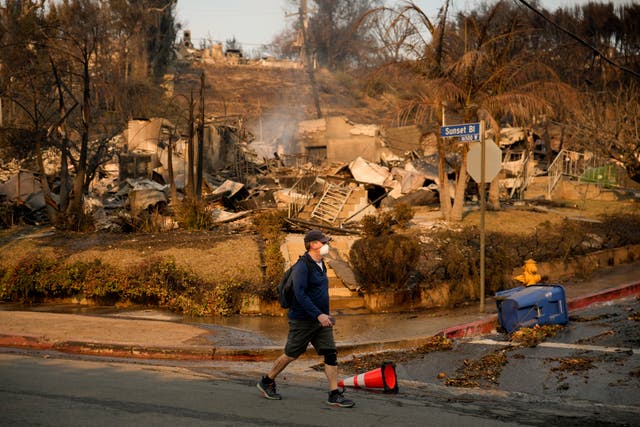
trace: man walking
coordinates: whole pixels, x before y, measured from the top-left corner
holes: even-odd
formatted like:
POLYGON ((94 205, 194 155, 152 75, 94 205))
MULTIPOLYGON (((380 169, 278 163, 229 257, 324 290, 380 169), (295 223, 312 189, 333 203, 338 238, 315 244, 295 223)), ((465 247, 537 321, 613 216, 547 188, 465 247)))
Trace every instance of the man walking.
POLYGON ((324 370, 328 381, 329 389, 327 404, 340 407, 352 407, 356 404, 351 400, 345 398, 338 387, 337 353, 332 328, 335 321, 330 317, 329 303, 328 280, 323 257, 329 253, 329 244, 330 238, 318 230, 312 230, 306 233, 304 240, 306 252, 303 257, 293 268, 293 286, 295 297, 288 312, 289 333, 283 354, 277 358, 269 372, 257 383, 257 387, 267 399, 280 400, 282 396, 277 393, 275 379, 291 362, 295 360, 305 352, 310 342, 318 354, 324 356, 324 370))

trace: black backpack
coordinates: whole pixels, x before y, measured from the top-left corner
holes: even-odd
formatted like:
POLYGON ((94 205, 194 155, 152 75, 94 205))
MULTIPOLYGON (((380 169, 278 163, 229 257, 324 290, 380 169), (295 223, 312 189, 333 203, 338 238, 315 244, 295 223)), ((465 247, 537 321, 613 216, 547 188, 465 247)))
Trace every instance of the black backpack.
POLYGON ((305 255, 299 257, 298 261, 285 271, 276 289, 278 294, 279 302, 282 308, 290 308, 292 304, 295 297, 293 287, 293 279, 292 272, 294 267, 302 260, 307 264, 307 269, 310 270, 311 268, 310 263, 305 255))

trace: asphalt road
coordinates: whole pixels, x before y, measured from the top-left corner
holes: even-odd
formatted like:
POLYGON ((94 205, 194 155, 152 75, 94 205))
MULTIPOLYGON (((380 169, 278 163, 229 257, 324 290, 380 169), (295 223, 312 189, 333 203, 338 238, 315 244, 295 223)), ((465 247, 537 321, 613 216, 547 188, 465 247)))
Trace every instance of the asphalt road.
POLYGON ((147 365, 101 360, 85 360, 0 353, 0 409, 3 425, 100 426, 187 426, 210 425, 233 426, 241 425, 318 426, 337 425, 372 426, 384 425, 419 426, 431 425, 446 426, 514 426, 517 422, 496 420, 491 414, 466 413, 458 408, 413 398, 406 395, 384 395, 361 390, 349 394, 357 403, 355 408, 348 409, 328 407, 324 402, 326 396, 319 384, 291 384, 281 389, 285 398, 281 401, 271 401, 264 399, 255 387, 255 379, 247 377, 216 378, 191 368, 147 365))
POLYGON ((255 388, 256 379, 270 367, 268 362, 144 361, 73 356, 61 353, 0 349, 0 409, 4 425, 159 425, 307 425, 498 426, 519 425, 542 426, 627 426, 640 425, 640 331, 638 327, 639 299, 634 297, 598 305, 572 313, 570 322, 554 336, 533 347, 512 345, 504 333, 455 341, 453 350, 433 353, 396 365, 401 392, 394 395, 372 390, 347 388, 347 395, 357 402, 354 409, 331 408, 325 405, 324 375, 310 367, 318 361, 300 360, 291 365, 278 380, 283 401, 267 401, 255 388), (497 359, 504 362, 498 370, 489 361, 474 375, 467 368, 478 362, 497 359), (473 380, 479 383, 474 387, 446 386, 446 380, 455 378, 463 382, 473 380))
POLYGON ((311 367, 320 360, 302 359, 289 366, 277 382, 285 400, 276 402, 263 399, 255 387, 256 380, 270 367, 270 362, 181 361, 125 359, 71 355, 50 350, 35 351, 0 348, 0 410, 3 425, 336 425, 448 425, 491 426, 514 425, 549 426, 575 426, 640 425, 640 300, 634 296, 571 311, 570 323, 535 346, 517 346, 503 333, 456 340, 452 350, 430 353, 408 361, 396 361, 400 392, 394 395, 383 394, 376 390, 347 389, 347 394, 357 402, 355 409, 330 408, 325 404, 324 375, 311 367))
POLYGON ((514 403, 512 416, 523 423, 539 424, 541 414, 545 409, 557 413, 561 418, 552 425, 580 424, 585 425, 640 425, 640 299, 633 297, 601 304, 573 312, 567 325, 560 329, 558 333, 533 347, 512 345, 507 334, 496 334, 456 341, 453 351, 432 353, 398 366, 397 371, 399 377, 434 385, 444 385, 448 379, 455 379, 462 383, 474 381, 480 385, 473 393, 495 393, 514 403))

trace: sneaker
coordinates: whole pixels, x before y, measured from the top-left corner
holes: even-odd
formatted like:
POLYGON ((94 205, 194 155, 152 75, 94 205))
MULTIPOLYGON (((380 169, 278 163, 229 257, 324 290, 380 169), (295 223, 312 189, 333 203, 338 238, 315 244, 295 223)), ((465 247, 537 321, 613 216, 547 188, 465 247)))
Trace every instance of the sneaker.
POLYGON ((329 392, 329 396, 327 402, 328 405, 346 408, 350 408, 355 406, 355 402, 344 397, 342 392, 337 390, 333 390, 335 391, 329 392))
POLYGON ((269 380, 265 375, 257 384, 257 388, 261 391, 263 395, 266 399, 275 400, 280 400, 282 399, 281 395, 277 393, 276 389, 276 385, 274 380, 269 380))

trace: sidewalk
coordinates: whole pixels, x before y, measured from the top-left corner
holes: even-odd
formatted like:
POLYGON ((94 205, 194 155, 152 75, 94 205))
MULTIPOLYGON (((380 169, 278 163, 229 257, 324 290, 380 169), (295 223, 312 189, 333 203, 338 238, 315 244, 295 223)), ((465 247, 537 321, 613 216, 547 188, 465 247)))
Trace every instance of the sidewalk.
MULTIPOLYGON (((22 311, 14 306, 0 306, 0 347, 36 349, 78 354, 155 359, 260 361, 272 359, 281 353, 287 333, 286 318, 262 317, 237 317, 219 320, 216 324, 186 323, 179 317, 156 310, 147 310, 106 314, 67 314, 38 311, 22 311)), ((494 298, 488 298, 485 304, 485 313, 480 313, 477 305, 460 309, 405 313, 336 316, 335 335, 340 355, 413 347, 421 344, 430 336, 440 334, 453 338, 485 334, 495 330, 497 323, 496 308, 494 298)), ((575 279, 564 284, 569 312, 597 303, 640 294, 640 261, 601 270, 587 280, 575 279)))

